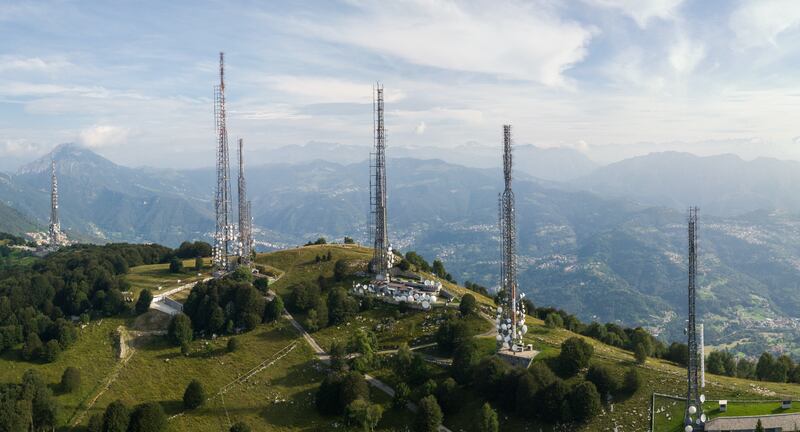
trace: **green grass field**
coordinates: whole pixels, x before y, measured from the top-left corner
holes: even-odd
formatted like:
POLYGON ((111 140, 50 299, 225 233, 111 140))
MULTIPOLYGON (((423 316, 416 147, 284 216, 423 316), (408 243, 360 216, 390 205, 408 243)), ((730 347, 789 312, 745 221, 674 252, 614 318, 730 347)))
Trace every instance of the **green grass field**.
POLYGON ((178 273, 169 273, 169 264, 158 264, 138 266, 131 268, 129 274, 125 277, 131 285, 131 291, 134 295, 134 299, 138 297, 138 293, 144 289, 150 289, 155 296, 159 293, 158 286, 162 287, 161 291, 165 291, 179 286, 188 283, 204 279, 210 276, 210 259, 206 258, 204 261, 205 268, 200 272, 200 277, 194 269, 195 259, 184 260, 184 272, 178 273))

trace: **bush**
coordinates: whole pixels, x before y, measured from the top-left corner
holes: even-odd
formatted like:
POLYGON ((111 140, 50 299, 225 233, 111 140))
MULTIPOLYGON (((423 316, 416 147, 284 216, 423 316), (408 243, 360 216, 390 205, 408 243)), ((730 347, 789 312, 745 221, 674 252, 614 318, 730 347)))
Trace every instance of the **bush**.
POLYGON ((590 366, 586 376, 586 380, 593 383, 600 395, 615 394, 618 392, 620 385, 615 375, 614 376, 609 367, 602 365, 594 365, 590 366))
POLYGON ((440 325, 435 335, 436 341, 440 348, 444 351, 450 353, 460 344, 470 338, 470 330, 466 323, 462 320, 451 315, 440 325))
POLYGON ((253 282, 253 286, 262 293, 266 294, 268 290, 269 282, 267 278, 265 277, 254 278, 256 279, 253 282))
POLYGON ((79 389, 81 382, 81 376, 80 372, 77 368, 69 366, 65 369, 62 375, 61 380, 59 386, 60 390, 65 393, 71 393, 76 391, 79 389))
POLYGON ((535 362, 518 381, 516 391, 516 410, 518 414, 529 417, 533 417, 536 414, 535 407, 540 407, 537 401, 541 391, 551 385, 557 379, 554 373, 542 362, 535 362))
POLYGON ((626 372, 624 378, 624 387, 625 391, 629 394, 634 394, 641 386, 641 379, 640 375, 638 371, 635 367, 630 367, 626 372))
POLYGON ((459 306, 459 310, 462 316, 465 317, 477 313, 477 302, 475 297, 471 294, 465 294, 462 298, 459 306))
POLYGON ((568 387, 563 380, 557 378, 554 382, 540 392, 537 397, 539 405, 542 410, 542 417, 551 422, 566 422, 571 420, 571 413, 567 398, 570 392, 568 387))
POLYGON ((230 352, 234 352, 238 350, 240 346, 240 343, 238 339, 234 337, 233 337, 228 340, 227 345, 227 352, 232 353, 230 352))
POLYGON ((355 315, 359 308, 358 301, 349 295, 344 288, 336 288, 329 292, 327 303, 328 309, 328 324, 331 325, 339 324, 343 323, 355 315))
POLYGON ((238 422, 231 426, 229 432, 251 432, 250 428, 246 423, 242 422, 238 422))
POLYGON ((179 273, 183 272, 184 267, 183 265, 183 261, 177 257, 173 257, 170 261, 169 266, 169 272, 172 273, 179 273))
POLYGON ((579 370, 588 366, 593 352, 593 347, 586 341, 579 337, 571 337, 563 342, 561 346, 561 351, 559 355, 559 362, 564 372, 569 376, 576 374, 579 370))
POLYGON ((435 395, 444 413, 450 414, 457 412, 461 404, 461 393, 457 383, 453 378, 448 378, 437 385, 435 395))
POLYGON ((473 370, 479 361, 479 355, 476 343, 470 340, 462 343, 454 350, 453 357, 453 362, 450 370, 454 378, 461 384, 466 384, 470 382, 473 374, 473 370))
POLYGON ((187 387, 184 393, 183 398, 183 404, 185 408, 190 410, 195 409, 199 407, 204 403, 206 398, 205 391, 201 383, 196 380, 192 380, 187 387))
POLYGON ((419 401, 418 408, 414 423, 414 431, 419 432, 437 432, 442 423, 443 415, 441 410, 435 397, 430 395, 423 398, 419 401))
POLYGON ((87 427, 85 432, 103 432, 103 419, 102 415, 98 414, 93 414, 89 419, 87 427))
POLYGON ((204 266, 204 262, 202 257, 196 257, 195 260, 195 268, 194 266, 195 271, 199 272, 203 270, 204 266))
POLYGON ((152 294, 149 289, 145 289, 140 292, 139 297, 135 306, 136 314, 142 314, 148 311, 150 307, 153 298, 152 294))
POLYGON ((117 400, 108 405, 103 416, 103 432, 125 432, 128 430, 130 419, 130 411, 124 403, 119 400, 117 400))
POLYGON ((136 406, 131 416, 128 432, 156 432, 165 430, 167 427, 167 418, 160 404, 155 402, 149 402, 136 406))
POLYGON ((47 342, 44 347, 43 356, 44 360, 49 363, 55 362, 59 357, 61 353, 61 347, 57 340, 54 339, 47 342))
POLYGON ((635 361, 639 364, 645 364, 648 356, 647 351, 645 344, 641 343, 637 343, 634 347, 634 355, 635 361))
POLYGON ((268 323, 273 322, 279 319, 282 314, 284 310, 284 304, 282 299, 280 296, 276 295, 274 299, 266 305, 265 309, 264 318, 264 322, 268 323))
POLYGON ((407 384, 401 381, 395 388, 395 394, 392 402, 394 407, 403 408, 409 402, 411 391, 407 384))
POLYGON ((564 323, 563 319, 560 314, 556 313, 550 313, 546 316, 545 320, 545 326, 552 329, 556 328, 560 328, 564 327, 564 323))
POLYGON ((337 281, 342 281, 346 277, 348 270, 347 261, 340 259, 335 262, 334 267, 334 279, 337 281))
POLYGON ((381 405, 371 404, 367 401, 363 399, 357 399, 348 405, 345 410, 345 416, 347 423, 364 431, 373 431, 379 422, 383 414, 383 409, 381 405))
POLYGON ((575 386, 572 390, 569 397, 571 413, 575 421, 584 422, 590 419, 600 411, 601 406, 600 395, 592 382, 585 381, 575 386))
POLYGON ((168 330, 168 336, 176 346, 182 346, 183 344, 187 344, 193 340, 193 333, 191 320, 188 316, 182 313, 179 313, 174 316, 171 321, 168 330))
POLYGON ((484 403, 481 410, 479 419, 478 424, 478 430, 481 432, 499 432, 499 424, 497 412, 490 407, 489 403, 484 403))
POLYGON ((343 242, 344 240, 344 244, 355 244, 355 242, 352 237, 346 236, 345 235, 343 242))

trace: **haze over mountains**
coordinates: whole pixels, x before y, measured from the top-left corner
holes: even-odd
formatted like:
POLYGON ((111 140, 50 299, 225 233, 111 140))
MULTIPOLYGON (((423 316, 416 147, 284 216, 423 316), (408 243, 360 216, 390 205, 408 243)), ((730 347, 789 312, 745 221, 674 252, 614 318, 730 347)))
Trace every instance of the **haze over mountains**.
MULTIPOLYGON (((740 350, 753 351, 766 347, 765 331, 782 334, 786 349, 796 349, 790 330, 799 325, 800 237, 800 201, 790 193, 800 173, 799 163, 766 159, 747 162, 733 156, 698 157, 681 153, 659 153, 596 168, 565 152, 547 160, 537 148, 523 146, 515 153, 517 205, 521 285, 538 304, 560 306, 586 319, 619 320, 627 324, 648 324, 667 335, 680 333, 685 305, 686 206, 697 203, 701 208, 701 307, 711 343, 740 341, 740 350), (548 179, 537 178, 538 156, 548 161, 548 179)), ((122 167, 80 146, 64 145, 54 151, 59 177, 62 222, 71 236, 85 240, 155 242, 173 245, 188 239, 209 239, 213 226, 212 200, 215 170, 209 168, 183 171, 122 167)), ((502 185, 498 156, 485 154, 486 168, 468 167, 435 159, 392 158, 388 165, 390 239, 400 250, 417 250, 429 259, 440 257, 458 281, 471 280, 490 286, 496 285, 498 264, 497 197, 502 185)), ((283 159, 291 163, 248 165, 247 176, 260 249, 300 244, 320 236, 341 240, 346 234, 366 242, 369 167, 366 161, 305 160, 298 155, 283 159)), ((49 208, 49 155, 22 167, 16 174, 0 175, 0 231, 21 232, 30 230, 33 223, 46 227, 49 208)), ((338 154, 355 155, 355 149, 339 149, 338 154)))

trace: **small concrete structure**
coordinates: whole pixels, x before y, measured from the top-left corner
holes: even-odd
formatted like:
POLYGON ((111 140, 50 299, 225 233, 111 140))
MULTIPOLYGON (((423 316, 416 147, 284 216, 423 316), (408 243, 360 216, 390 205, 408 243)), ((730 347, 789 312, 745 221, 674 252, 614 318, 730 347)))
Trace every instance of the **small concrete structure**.
POLYGON ((781 408, 783 409, 787 409, 791 408, 792 404, 792 401, 790 400, 783 400, 781 404, 781 408))
POLYGON ((514 346, 510 349, 500 349, 497 353, 499 357, 510 364, 515 367, 520 367, 526 369, 530 366, 533 360, 539 353, 539 351, 533 350, 531 344, 524 347, 518 346, 514 346))
POLYGON ((720 400, 719 403, 719 411, 721 412, 725 412, 727 411, 727 407, 728 401, 726 400, 720 400))
POLYGON ((758 421, 760 420, 763 427, 766 432, 791 432, 800 429, 800 414, 777 414, 775 415, 751 416, 727 417, 719 417, 709 420, 705 425, 705 432, 754 432, 758 421))

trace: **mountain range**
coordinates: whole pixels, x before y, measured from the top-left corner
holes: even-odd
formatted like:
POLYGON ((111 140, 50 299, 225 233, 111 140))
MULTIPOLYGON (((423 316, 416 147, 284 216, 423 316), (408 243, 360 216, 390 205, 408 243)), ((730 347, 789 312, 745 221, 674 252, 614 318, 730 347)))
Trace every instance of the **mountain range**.
MULTIPOLYGON (((733 156, 701 157, 676 153, 663 153, 622 161, 564 181, 544 180, 520 169, 515 177, 519 242, 520 285, 537 304, 561 307, 584 318, 646 326, 669 339, 680 338, 686 307, 686 207, 692 203, 701 206, 699 309, 706 323, 708 341, 747 353, 768 347, 800 354, 800 343, 793 334, 800 325, 800 230, 799 203, 789 188, 800 171, 798 163, 766 159, 747 162, 733 156)), ((49 211, 49 167, 51 158, 57 162, 62 223, 72 237, 94 241, 160 242, 171 246, 188 239, 210 240, 213 224, 212 199, 214 184, 214 169, 172 170, 122 167, 84 148, 64 144, 50 154, 21 168, 16 173, 0 175, 0 229, 18 233, 46 225, 49 211)), ((429 259, 439 258, 459 281, 469 280, 489 286, 497 285, 498 261, 497 198, 503 183, 499 168, 468 167, 439 160, 395 157, 388 161, 388 203, 391 242, 401 251, 416 250, 429 259)), ((337 240, 349 235, 364 243, 367 239, 369 162, 308 161, 249 166, 246 172, 259 249, 271 249, 300 244, 321 236, 337 240)), ((524 151, 516 152, 515 163, 521 167, 528 163, 524 151)), ((568 171, 570 161, 561 166, 554 162, 550 169, 568 171)))

